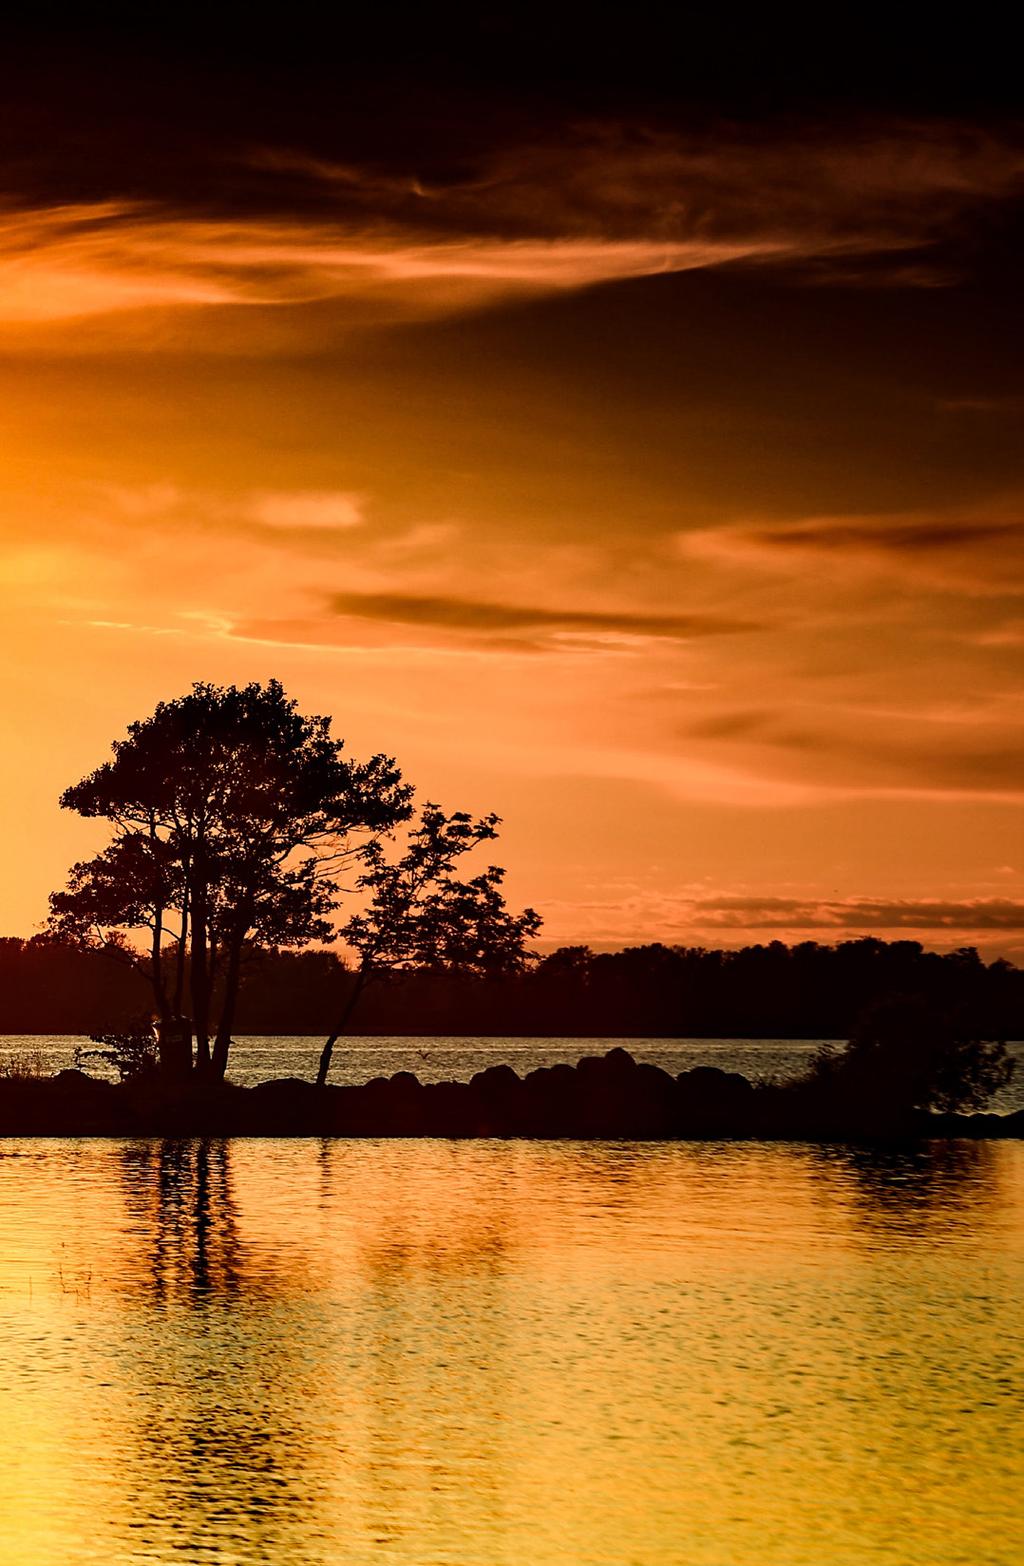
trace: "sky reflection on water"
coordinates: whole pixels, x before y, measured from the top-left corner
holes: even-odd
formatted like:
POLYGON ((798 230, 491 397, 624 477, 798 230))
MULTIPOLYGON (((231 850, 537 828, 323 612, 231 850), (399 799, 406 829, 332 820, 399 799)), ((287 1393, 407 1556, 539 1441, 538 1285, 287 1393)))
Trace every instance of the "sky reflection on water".
POLYGON ((1024 1282, 1024 1149, 1013 1143, 932 1143, 913 1151, 746 1144, 647 1144, 24 1140, 0 1148, 0 1559, 4 1562, 168 1561, 482 1563, 810 1563, 1009 1562, 1019 1559, 1021 1287, 1024 1282))

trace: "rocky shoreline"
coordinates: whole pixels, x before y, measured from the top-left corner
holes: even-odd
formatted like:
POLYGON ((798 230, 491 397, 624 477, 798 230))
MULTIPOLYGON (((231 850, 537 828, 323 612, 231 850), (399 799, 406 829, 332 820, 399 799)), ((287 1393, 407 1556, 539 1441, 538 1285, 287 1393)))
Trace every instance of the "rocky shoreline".
POLYGON ((532 1071, 522 1079, 506 1064, 486 1069, 467 1082, 421 1083, 408 1071, 355 1086, 316 1086, 292 1077, 248 1087, 186 1083, 172 1089, 157 1080, 114 1084, 69 1069, 49 1078, 15 1077, 0 1081, 0 1136, 277 1136, 631 1139, 783 1139, 816 1141, 936 1137, 1011 1138, 1024 1136, 1024 1110, 1011 1114, 938 1114, 915 1111, 895 1112, 881 1104, 854 1114, 840 1104, 826 1104, 796 1084, 754 1085, 741 1075, 700 1066, 675 1077, 616 1048, 604 1056, 532 1071))

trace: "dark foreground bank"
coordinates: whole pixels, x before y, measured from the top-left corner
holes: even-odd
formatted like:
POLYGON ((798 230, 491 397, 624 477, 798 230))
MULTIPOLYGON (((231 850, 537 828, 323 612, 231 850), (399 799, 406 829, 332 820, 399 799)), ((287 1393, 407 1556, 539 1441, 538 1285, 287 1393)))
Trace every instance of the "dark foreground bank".
POLYGON ((891 1108, 883 1103, 854 1107, 799 1085, 754 1085, 740 1074, 700 1066, 675 1077, 616 1048, 604 1056, 533 1071, 521 1079, 509 1065, 490 1067, 467 1082, 422 1083, 405 1071, 358 1086, 315 1086, 291 1077, 249 1087, 169 1088, 155 1080, 114 1085, 73 1070, 48 1078, 10 1078, 0 1083, 0 1135, 454 1137, 510 1137, 619 1139, 737 1138, 819 1140, 948 1136, 984 1138, 1024 1136, 1024 1110, 1013 1114, 937 1114, 891 1108))

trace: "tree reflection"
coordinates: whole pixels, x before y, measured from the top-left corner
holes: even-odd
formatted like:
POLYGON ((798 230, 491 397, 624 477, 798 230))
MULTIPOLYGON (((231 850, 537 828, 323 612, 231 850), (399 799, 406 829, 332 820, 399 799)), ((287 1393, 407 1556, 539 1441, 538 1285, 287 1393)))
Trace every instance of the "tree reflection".
POLYGON ((246 1265, 245 1249, 239 1237, 236 1205, 232 1190, 229 1142, 223 1139, 167 1139, 125 1144, 122 1154, 125 1200, 137 1242, 141 1242, 128 1275, 131 1287, 160 1302, 237 1294, 242 1287, 259 1286, 259 1275, 246 1265))
POLYGON ((879 1240, 889 1233, 901 1238, 932 1239, 941 1234, 971 1233, 992 1216, 1001 1204, 999 1148, 983 1140, 935 1140, 903 1144, 870 1144, 815 1148, 810 1155, 817 1168, 841 1179, 850 1212, 861 1231, 879 1240))
MULTIPOLYGON (((167 1140, 127 1144, 122 1151, 122 1175, 128 1218, 138 1248, 125 1284, 144 1306, 159 1308, 158 1324, 147 1317, 147 1331, 126 1334, 118 1349, 124 1375, 136 1391, 142 1416, 134 1419, 134 1453, 124 1467, 125 1496, 139 1547, 183 1557, 224 1551, 228 1556, 243 1538, 248 1559, 282 1558, 317 1525, 309 1491, 318 1487, 309 1449, 306 1424, 316 1399, 317 1378, 309 1375, 303 1334, 275 1331, 274 1303, 285 1291, 281 1272, 241 1238, 232 1171, 232 1144, 226 1140, 167 1140)), ((324 1461, 314 1452, 314 1470, 324 1461)))

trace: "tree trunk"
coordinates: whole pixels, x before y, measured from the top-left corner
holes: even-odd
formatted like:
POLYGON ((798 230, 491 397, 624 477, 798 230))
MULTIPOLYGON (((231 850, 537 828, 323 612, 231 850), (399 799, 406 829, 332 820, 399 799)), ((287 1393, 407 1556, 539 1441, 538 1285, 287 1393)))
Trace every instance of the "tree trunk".
POLYGON ((202 1075, 209 1074, 211 1063, 209 1032, 209 989, 207 965, 208 959, 205 919, 197 915, 193 920, 193 935, 190 971, 193 1016, 196 1045, 196 1069, 202 1075))
POLYGON ((223 1081, 226 1071, 239 986, 242 950, 246 925, 233 934, 228 956, 223 1002, 212 1055, 211 1076, 215 1082, 223 1081))
POLYGON ((189 921, 189 865, 186 861, 180 916, 180 929, 176 959, 175 984, 173 1003, 173 1014, 180 1016, 183 1009, 186 968, 187 941, 189 921))
POLYGON ((334 1045, 345 1029, 358 1001, 367 979, 367 969, 361 966, 357 973, 354 986, 344 1006, 336 1027, 326 1041, 321 1053, 316 1081, 316 1087, 323 1087, 326 1083, 331 1063, 334 1045))
MULTIPOLYGON (((151 980, 159 1021, 164 1024, 170 1015, 162 961, 162 951, 165 905, 160 895, 154 905, 151 952, 151 980)), ((154 858, 154 870, 157 870, 160 845, 156 828, 155 814, 150 812, 150 848, 154 858)))
POLYGON ((158 1016, 161 1023, 166 1022, 169 1015, 169 1008, 163 975, 162 960, 163 910, 160 906, 154 912, 151 953, 151 982, 154 994, 158 1016))
POLYGON ((192 1015, 196 1041, 196 1070, 201 1075, 209 1075, 211 1064, 209 1033, 209 1016, 210 998, 207 887, 205 883, 205 857, 200 836, 193 862, 192 925, 190 976, 192 1015))
POLYGON ((182 1081, 187 1079, 192 1070, 192 1035, 189 1020, 179 1017, 162 1019, 157 1028, 160 1073, 163 1078, 170 1081, 182 1081))

